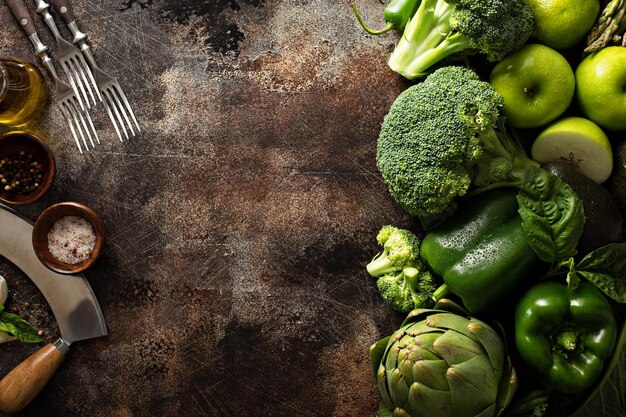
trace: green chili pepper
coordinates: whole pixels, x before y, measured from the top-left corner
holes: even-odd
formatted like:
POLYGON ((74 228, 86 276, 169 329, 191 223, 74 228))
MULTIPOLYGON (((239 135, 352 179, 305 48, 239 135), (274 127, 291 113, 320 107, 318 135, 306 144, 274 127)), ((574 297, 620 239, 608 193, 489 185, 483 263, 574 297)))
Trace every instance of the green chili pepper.
POLYGON ((616 322, 610 305, 606 299, 594 286, 587 282, 581 282, 575 290, 568 290, 566 283, 544 282, 534 286, 526 292, 517 305, 515 316, 515 336, 517 349, 522 359, 532 368, 545 384, 556 391, 566 393, 578 393, 590 387, 600 375, 605 361, 611 358, 617 335, 616 322))
POLYGON ((525 235, 518 212, 517 189, 499 189, 484 193, 469 200, 449 219, 426 235, 421 244, 421 257, 435 273, 443 277, 445 285, 436 291, 434 295, 437 300, 451 292, 459 296, 469 312, 475 314, 496 306, 506 300, 506 296, 510 294, 528 277, 532 274, 532 270, 538 263, 538 259, 531 247, 527 244, 525 235))
POLYGON ((387 24, 385 28, 378 30, 372 29, 366 25, 359 13, 356 4, 352 4, 353 11, 358 21, 365 31, 373 35, 380 35, 394 29, 398 31, 403 31, 408 21, 412 18, 420 4, 422 0, 390 0, 384 11, 384 19, 387 24))

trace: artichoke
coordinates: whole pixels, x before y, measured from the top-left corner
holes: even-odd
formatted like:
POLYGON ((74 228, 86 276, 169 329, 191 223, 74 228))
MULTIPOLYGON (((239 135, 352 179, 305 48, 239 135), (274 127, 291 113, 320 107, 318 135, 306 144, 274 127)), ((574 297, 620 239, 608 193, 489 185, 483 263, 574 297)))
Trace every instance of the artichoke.
POLYGON ((414 309, 395 333, 373 345, 370 350, 373 368, 383 400, 377 416, 412 417, 498 417, 510 402, 517 386, 517 376, 505 349, 504 343, 496 331, 484 322, 444 309, 439 304, 433 309, 414 309))

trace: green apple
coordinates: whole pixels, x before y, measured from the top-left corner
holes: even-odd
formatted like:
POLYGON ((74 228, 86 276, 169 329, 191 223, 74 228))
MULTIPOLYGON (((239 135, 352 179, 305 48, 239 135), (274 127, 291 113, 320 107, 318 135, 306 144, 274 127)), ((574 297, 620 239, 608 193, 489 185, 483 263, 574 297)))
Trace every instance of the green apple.
POLYGON ((533 144, 531 152, 533 159, 541 163, 556 161, 565 161, 577 166, 582 174, 598 183, 602 183, 610 177, 613 167, 613 157, 611 145, 607 136, 600 127, 591 121, 580 117, 569 117, 557 121, 544 130, 537 138, 533 144))
POLYGON ((577 68, 576 73, 577 99, 581 109, 588 118, 605 128, 613 131, 626 130, 626 47, 612 46, 603 49, 586 57, 577 68))
POLYGON ((567 60, 560 53, 546 46, 538 44, 529 44, 506 58, 495 66, 490 75, 490 83, 504 98, 503 112, 511 126, 521 128, 533 128, 542 126, 556 119, 568 108, 574 96, 575 80, 573 71, 567 60))
POLYGON ((600 0, 524 0, 532 9, 535 19, 533 37, 540 43, 559 50, 567 49, 581 42, 592 28, 601 9, 600 0))

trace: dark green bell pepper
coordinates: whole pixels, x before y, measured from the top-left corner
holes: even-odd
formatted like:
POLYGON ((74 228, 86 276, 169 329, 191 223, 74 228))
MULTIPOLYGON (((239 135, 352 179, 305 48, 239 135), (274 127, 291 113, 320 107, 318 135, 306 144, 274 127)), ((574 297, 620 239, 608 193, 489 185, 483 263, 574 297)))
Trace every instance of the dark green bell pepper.
POLYGON ((504 300, 506 295, 510 294, 528 277, 532 278, 532 269, 538 263, 538 259, 531 247, 527 244, 525 235, 518 212, 517 190, 508 188, 489 191, 472 198, 459 208, 455 214, 441 225, 426 235, 421 246, 421 257, 435 273, 443 278, 445 285, 435 293, 435 298, 439 299, 451 292, 460 297, 467 310, 474 315, 497 305, 504 300))
POLYGON ((520 300, 516 308, 515 319, 515 336, 517 349, 521 358, 532 368, 545 384, 556 391, 564 393, 578 393, 592 386, 601 373, 605 361, 611 357, 617 336, 616 322, 610 305, 604 296, 590 283, 584 281, 574 290, 568 290, 566 283, 544 282, 531 287, 520 300))

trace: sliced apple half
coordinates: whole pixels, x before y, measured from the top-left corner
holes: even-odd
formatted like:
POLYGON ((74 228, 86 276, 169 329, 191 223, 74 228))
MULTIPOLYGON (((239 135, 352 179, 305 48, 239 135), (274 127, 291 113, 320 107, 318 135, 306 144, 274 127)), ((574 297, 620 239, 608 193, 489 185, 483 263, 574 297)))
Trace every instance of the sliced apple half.
POLYGON ((600 127, 591 121, 580 117, 569 117, 560 120, 547 127, 537 138, 533 144, 531 153, 534 160, 540 163, 556 161, 565 161, 577 166, 584 175, 598 183, 602 183, 610 177, 613 167, 613 156, 610 142, 607 136, 600 127))

